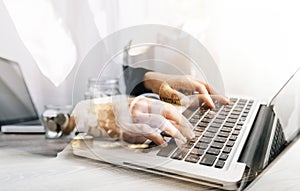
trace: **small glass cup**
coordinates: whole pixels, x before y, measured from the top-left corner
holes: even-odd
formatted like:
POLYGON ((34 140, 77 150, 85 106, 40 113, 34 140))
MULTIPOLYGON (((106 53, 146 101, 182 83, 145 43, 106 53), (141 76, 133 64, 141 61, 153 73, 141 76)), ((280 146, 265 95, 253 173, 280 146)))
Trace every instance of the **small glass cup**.
POLYGON ((64 130, 66 130, 69 123, 70 115, 71 112, 73 107, 70 105, 45 105, 45 109, 41 116, 41 118, 43 125, 45 129, 45 134, 46 138, 54 139, 56 138, 67 137, 72 135, 74 131, 66 133, 64 130))

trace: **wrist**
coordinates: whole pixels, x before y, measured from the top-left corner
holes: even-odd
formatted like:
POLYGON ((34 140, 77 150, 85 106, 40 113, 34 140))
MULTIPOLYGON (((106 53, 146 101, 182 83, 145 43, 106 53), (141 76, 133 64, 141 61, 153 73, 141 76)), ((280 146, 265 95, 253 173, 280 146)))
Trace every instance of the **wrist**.
POLYGON ((154 93, 159 93, 159 90, 163 82, 167 81, 168 77, 168 75, 159 73, 157 72, 146 72, 144 76, 144 86, 148 89, 152 91, 154 93))
POLYGON ((89 100, 85 100, 78 103, 74 109, 71 116, 70 122, 75 122, 69 126, 76 129, 76 131, 81 132, 88 133, 95 137, 104 137, 119 138, 119 127, 116 123, 113 108, 112 98, 108 99, 100 99, 89 100))

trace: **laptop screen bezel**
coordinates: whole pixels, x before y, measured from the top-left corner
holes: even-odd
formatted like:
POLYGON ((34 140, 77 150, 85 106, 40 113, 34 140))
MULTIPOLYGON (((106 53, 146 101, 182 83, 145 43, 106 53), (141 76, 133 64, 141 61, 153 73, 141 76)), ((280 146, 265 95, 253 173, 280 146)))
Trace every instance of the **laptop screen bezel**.
POLYGON ((0 126, 7 125, 15 124, 29 121, 38 120, 39 118, 38 113, 35 106, 28 88, 24 78, 24 76, 20 67, 18 63, 14 61, 1 57, 0 56, 0 60, 5 63, 12 66, 10 67, 12 67, 16 68, 20 74, 21 79, 27 94, 30 102, 31 107, 32 105, 33 115, 28 117, 24 117, 20 118, 21 117, 16 117, 15 119, 3 120, 0 119, 0 126))

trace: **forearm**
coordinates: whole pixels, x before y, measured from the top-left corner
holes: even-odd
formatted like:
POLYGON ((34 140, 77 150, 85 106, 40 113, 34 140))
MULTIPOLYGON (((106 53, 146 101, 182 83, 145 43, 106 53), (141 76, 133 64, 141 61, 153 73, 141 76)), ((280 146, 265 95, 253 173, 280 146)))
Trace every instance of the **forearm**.
MULTIPOLYGON (((113 138, 120 138, 120 129, 119 125, 116 120, 114 109, 114 105, 112 102, 100 103, 94 103, 89 100, 83 100, 77 104, 72 113, 67 127, 64 132, 67 134, 74 130, 77 125, 76 131, 85 132, 89 133, 96 137, 101 136, 107 136, 113 138)), ((128 108, 134 98, 128 98, 127 103, 128 101, 128 108)))

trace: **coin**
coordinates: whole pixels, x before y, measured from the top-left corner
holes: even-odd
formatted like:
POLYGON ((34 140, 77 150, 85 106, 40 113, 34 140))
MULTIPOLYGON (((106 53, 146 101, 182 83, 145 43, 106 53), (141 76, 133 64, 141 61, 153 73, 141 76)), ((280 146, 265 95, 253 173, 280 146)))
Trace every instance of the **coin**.
POLYGON ((57 131, 57 125, 54 120, 49 120, 47 121, 46 122, 46 127, 51 131, 55 131, 53 132, 57 131))

